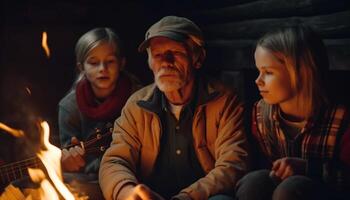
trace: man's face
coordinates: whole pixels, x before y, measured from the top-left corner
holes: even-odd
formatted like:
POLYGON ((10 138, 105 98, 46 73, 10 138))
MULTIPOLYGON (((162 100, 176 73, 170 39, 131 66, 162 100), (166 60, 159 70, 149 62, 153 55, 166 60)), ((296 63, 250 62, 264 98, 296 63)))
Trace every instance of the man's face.
POLYGON ((148 62, 150 67, 154 74, 155 83, 161 91, 166 92, 170 92, 178 90, 182 88, 194 78, 193 74, 194 70, 193 64, 194 62, 193 53, 186 47, 184 43, 178 42, 165 37, 156 37, 151 39, 148 51, 148 62))

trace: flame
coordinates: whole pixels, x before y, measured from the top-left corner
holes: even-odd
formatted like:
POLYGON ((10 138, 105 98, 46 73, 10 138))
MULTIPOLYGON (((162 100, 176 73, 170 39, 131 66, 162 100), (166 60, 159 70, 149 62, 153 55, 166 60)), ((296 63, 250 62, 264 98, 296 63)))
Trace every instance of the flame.
POLYGON ((34 182, 36 182, 40 183, 40 187, 38 193, 39 199, 47 199, 47 197, 51 197, 48 199, 55 200, 59 200, 59 197, 55 190, 55 189, 45 177, 45 176, 44 172, 40 169, 28 168, 28 172, 31 178, 34 182))
MULTIPOLYGON (((41 147, 40 151, 36 154, 43 164, 47 173, 48 177, 47 177, 42 169, 36 168, 28 168, 29 175, 33 182, 37 183, 40 185, 39 189, 36 189, 30 192, 30 194, 25 198, 26 200, 39 199, 43 199, 58 200, 62 198, 66 200, 82 200, 89 199, 85 196, 81 197, 73 195, 62 181, 61 161, 61 150, 49 142, 49 126, 47 122, 43 121, 44 122, 40 122, 40 127, 39 131, 40 135, 41 147)), ((22 193, 16 188, 10 185, 6 187, 4 193, 0 195, 0 200, 6 199, 6 195, 22 195, 22 193)), ((24 136, 24 132, 21 130, 17 130, 9 127, 2 123, 0 123, 0 128, 13 135, 17 137, 21 137, 24 136)))
POLYGON ((4 124, 0 122, 0 129, 3 129, 4 130, 11 135, 15 137, 22 137, 24 136, 24 132, 21 130, 17 130, 7 126, 7 125, 4 124))
POLYGON ((25 87, 26 90, 29 95, 31 95, 31 89, 30 91, 29 87, 25 87))
MULTIPOLYGON (((42 162, 46 169, 49 177, 53 183, 58 192, 61 194, 64 199, 69 200, 75 200, 73 195, 64 184, 62 181, 61 165, 60 161, 61 157, 61 150, 49 142, 49 127, 47 122, 44 121, 40 123, 41 129, 40 133, 42 137, 43 147, 37 154, 37 155, 42 162)), ((41 175, 41 171, 31 171, 30 177, 31 177, 33 181, 39 181, 42 188, 45 192, 41 193, 41 199, 55 199, 56 195, 55 191, 51 192, 47 192, 53 188, 50 183, 46 178, 40 179, 41 175)))
POLYGON ((45 52, 47 57, 49 58, 50 56, 50 50, 47 43, 47 34, 45 30, 42 34, 42 46, 45 52))

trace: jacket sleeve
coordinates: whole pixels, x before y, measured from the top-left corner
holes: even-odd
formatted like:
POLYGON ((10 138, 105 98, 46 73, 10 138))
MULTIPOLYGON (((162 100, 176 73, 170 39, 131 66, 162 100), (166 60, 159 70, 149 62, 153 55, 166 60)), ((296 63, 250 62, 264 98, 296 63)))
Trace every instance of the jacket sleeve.
POLYGON ((115 121, 113 135, 113 139, 111 145, 107 150, 104 155, 101 162, 99 173, 99 180, 101 188, 105 198, 108 200, 117 199, 119 193, 122 187, 126 184, 137 184, 136 173, 136 164, 139 159, 139 152, 141 144, 139 140, 134 133, 136 133, 136 122, 132 114, 134 111, 130 110, 130 108, 137 105, 130 105, 130 103, 127 103, 122 112, 120 117, 115 121))
POLYGON ((348 190, 350 187, 350 126, 349 124, 346 130, 347 131, 345 131, 340 144, 340 161, 343 165, 343 174, 344 178, 343 182, 344 186, 343 187, 347 189, 347 194, 350 194, 350 191, 348 190))
POLYGON ((78 137, 81 131, 80 126, 80 120, 78 110, 67 109, 67 108, 62 105, 59 105, 58 119, 60 143, 62 148, 71 144, 71 138, 74 136, 78 137))
POLYGON ((221 110, 219 116, 219 120, 216 122, 211 122, 207 121, 206 123, 218 123, 217 126, 218 131, 215 143, 215 166, 207 175, 180 192, 175 198, 182 199, 186 199, 189 197, 192 199, 208 199, 210 196, 218 194, 227 194, 232 195, 237 181, 244 175, 248 167, 248 159, 246 135, 245 136, 243 125, 243 106, 234 94, 225 99, 224 106, 221 110))

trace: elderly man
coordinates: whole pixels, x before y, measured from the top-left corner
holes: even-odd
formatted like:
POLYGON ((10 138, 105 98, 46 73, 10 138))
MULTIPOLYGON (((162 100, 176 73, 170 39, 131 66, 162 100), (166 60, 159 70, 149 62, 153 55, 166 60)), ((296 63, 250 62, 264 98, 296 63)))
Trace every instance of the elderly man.
POLYGON ((150 85, 138 91, 130 97, 123 110, 121 116, 115 122, 112 144, 103 157, 100 168, 100 185, 106 199, 222 199, 232 199, 234 188, 237 181, 245 172, 247 156, 245 135, 243 130, 242 119, 243 107, 235 94, 218 82, 212 81, 200 76, 198 71, 205 57, 204 43, 201 31, 193 22, 185 18, 173 16, 166 16, 149 28, 145 36, 145 40, 139 47, 139 51, 147 50, 149 67, 154 73, 155 84, 150 85))

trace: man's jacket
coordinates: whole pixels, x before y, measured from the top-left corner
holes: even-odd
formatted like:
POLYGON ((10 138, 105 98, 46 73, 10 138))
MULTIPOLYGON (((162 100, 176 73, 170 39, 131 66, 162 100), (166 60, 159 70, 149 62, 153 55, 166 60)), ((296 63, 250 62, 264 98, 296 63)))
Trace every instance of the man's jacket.
MULTIPOLYGON (((206 175, 183 190, 176 196, 182 199, 208 199, 210 196, 221 193, 233 193, 235 185, 238 180, 247 171, 247 156, 246 139, 243 127, 243 106, 234 92, 217 82, 208 82, 200 79, 199 94, 204 101, 196 107, 193 118, 193 123, 192 128, 194 148, 198 159, 206 175)), ((160 148, 160 140, 162 133, 161 122, 159 116, 155 113, 150 111, 149 107, 161 107, 160 102, 155 96, 156 86, 152 84, 138 91, 131 96, 123 109, 121 116, 115 121, 113 135, 113 140, 111 146, 105 153, 102 160, 99 173, 100 185, 106 199, 117 199, 121 188, 126 184, 131 183, 136 184, 141 183, 150 176, 155 165, 160 148)))

